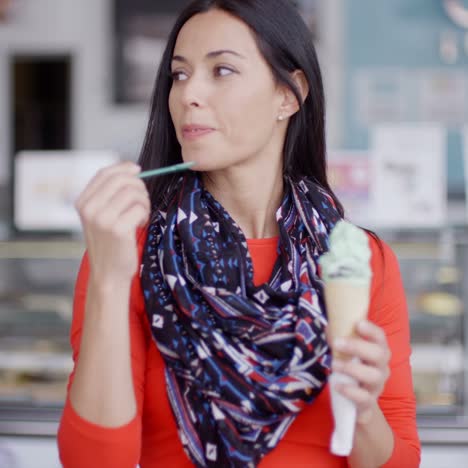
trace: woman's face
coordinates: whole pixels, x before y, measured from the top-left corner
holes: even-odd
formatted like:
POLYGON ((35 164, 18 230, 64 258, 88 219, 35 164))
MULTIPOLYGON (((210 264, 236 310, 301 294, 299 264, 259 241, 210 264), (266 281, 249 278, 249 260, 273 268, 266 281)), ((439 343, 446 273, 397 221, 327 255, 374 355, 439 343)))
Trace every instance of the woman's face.
POLYGON ((276 85, 271 70, 258 49, 253 34, 247 25, 240 20, 220 10, 212 10, 192 17, 181 29, 175 47, 171 70, 174 79, 169 98, 169 106, 172 119, 182 151, 184 161, 196 161, 196 170, 205 171, 220 170, 243 164, 257 158, 267 163, 282 153, 286 124, 278 122, 284 95, 280 87, 276 85))

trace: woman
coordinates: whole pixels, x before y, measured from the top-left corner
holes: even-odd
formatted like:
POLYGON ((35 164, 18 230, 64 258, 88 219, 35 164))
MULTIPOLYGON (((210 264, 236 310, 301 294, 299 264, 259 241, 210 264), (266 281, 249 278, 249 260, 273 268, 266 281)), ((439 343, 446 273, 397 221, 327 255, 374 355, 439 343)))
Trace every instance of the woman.
POLYGON ((239 466, 418 467, 419 451, 409 361, 408 318, 396 259, 388 247, 371 236, 373 280, 369 320, 358 324, 356 338, 332 345, 350 357, 358 357, 362 362, 334 362, 333 367, 354 377, 359 385, 343 387, 339 390, 357 404, 358 416, 353 452, 347 459, 334 456, 328 450, 332 427, 327 376, 330 370, 330 350, 325 339, 323 290, 317 272, 317 259, 327 248, 328 234, 344 212, 328 185, 325 168, 324 101, 320 70, 307 28, 288 0, 196 0, 181 14, 169 38, 158 75, 148 129, 140 163, 145 170, 183 161, 195 161, 194 172, 152 180, 146 187, 136 176, 141 167, 125 162, 99 172, 77 201, 88 247, 77 281, 71 337, 75 363, 58 437, 61 459, 65 467, 198 466, 239 466), (306 342, 299 324, 310 318, 311 303, 318 307, 321 318, 311 322, 310 340, 306 342))

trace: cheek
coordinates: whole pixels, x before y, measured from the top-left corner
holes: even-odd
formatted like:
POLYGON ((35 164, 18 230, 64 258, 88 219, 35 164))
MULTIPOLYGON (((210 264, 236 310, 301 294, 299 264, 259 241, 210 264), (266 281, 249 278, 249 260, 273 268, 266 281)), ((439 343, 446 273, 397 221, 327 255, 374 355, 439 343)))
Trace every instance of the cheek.
POLYGON ((174 123, 175 117, 175 99, 173 91, 171 90, 169 95, 168 104, 170 114, 172 119, 174 123))
POLYGON ((261 142, 270 136, 272 131, 275 120, 271 96, 263 91, 239 94, 236 99, 234 99, 225 106, 229 111, 226 116, 228 120, 229 137, 236 139, 238 143, 243 142, 250 145, 261 142))

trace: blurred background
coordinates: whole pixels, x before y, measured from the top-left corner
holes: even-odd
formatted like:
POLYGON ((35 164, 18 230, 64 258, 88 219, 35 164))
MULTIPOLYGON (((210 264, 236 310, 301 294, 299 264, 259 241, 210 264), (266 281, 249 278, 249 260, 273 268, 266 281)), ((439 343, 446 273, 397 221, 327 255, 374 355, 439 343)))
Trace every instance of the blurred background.
MULTIPOLYGON (((0 468, 58 468, 55 435, 72 363, 68 340, 75 276, 84 247, 72 201, 97 169, 119 159, 136 160, 143 138, 152 86, 165 40, 183 0, 0 0, 0 468)), ((393 247, 399 258, 409 307, 413 350, 412 363, 424 468, 468 467, 468 287, 468 211, 466 200, 468 165, 468 0, 298 0, 299 5, 315 39, 324 75, 328 107, 329 168, 333 186, 342 200, 352 221, 374 230, 393 247)))

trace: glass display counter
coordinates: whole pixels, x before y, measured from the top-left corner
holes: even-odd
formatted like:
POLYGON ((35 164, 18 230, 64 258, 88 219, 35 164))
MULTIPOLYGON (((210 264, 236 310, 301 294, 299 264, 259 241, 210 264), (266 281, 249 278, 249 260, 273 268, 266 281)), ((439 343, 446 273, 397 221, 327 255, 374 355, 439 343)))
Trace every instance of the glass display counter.
POLYGON ((69 343, 69 331, 71 320, 74 283, 84 248, 80 242, 55 240, 30 242, 26 241, 0 242, 0 432, 32 432, 47 433, 54 430, 65 397, 67 380, 72 367, 71 353, 69 343))
MULTIPOLYGON (((71 321, 74 283, 84 248, 80 241, 58 240, 0 242, 0 433, 33 433, 38 435, 55 434, 66 391, 67 378, 72 367, 69 333, 71 321)), ((413 233, 409 235, 381 235, 391 245, 398 257, 406 293, 411 327, 413 380, 418 404, 418 416, 421 426, 468 427, 467 371, 468 353, 466 346, 467 326, 466 313, 468 261, 468 243, 464 233, 422 235, 413 233)))
POLYGON ((413 383, 417 401, 418 423, 422 442, 429 443, 467 444, 468 436, 468 351, 467 347, 468 325, 467 317, 468 291, 466 287, 468 276, 468 235, 465 229, 447 228, 437 232, 410 232, 382 236, 392 247, 398 258, 408 305, 411 333, 413 383))

